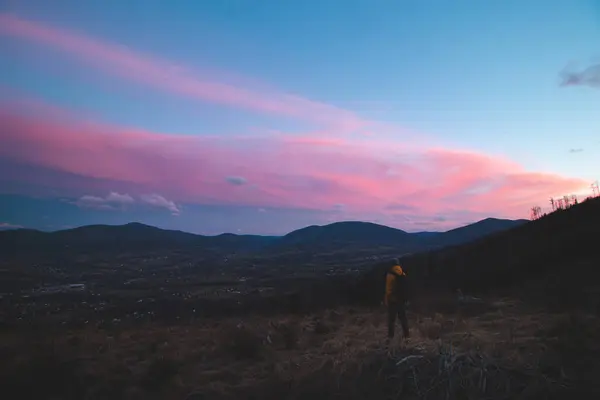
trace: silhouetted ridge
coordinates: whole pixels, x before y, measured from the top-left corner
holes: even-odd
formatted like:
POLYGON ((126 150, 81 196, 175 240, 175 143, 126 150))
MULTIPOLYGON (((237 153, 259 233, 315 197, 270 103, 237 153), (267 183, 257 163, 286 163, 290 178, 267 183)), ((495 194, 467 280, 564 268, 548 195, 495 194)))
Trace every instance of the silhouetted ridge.
POLYGON ((302 252, 307 253, 341 251, 346 249, 370 252, 376 254, 383 249, 401 254, 465 242, 489 233, 499 231, 523 223, 519 221, 496 220, 491 219, 447 232, 432 232, 410 233, 397 229, 369 222, 352 221, 338 222, 321 226, 313 225, 291 232, 284 236, 237 235, 232 233, 226 233, 215 236, 199 235, 176 230, 166 230, 137 222, 133 222, 122 225, 91 225, 53 232, 43 232, 26 229, 20 229, 0 232, 0 249, 3 255, 12 257, 21 254, 57 254, 67 250, 71 254, 109 251, 114 252, 149 252, 169 249, 211 253, 250 252, 276 253, 281 252, 302 252))
MULTIPOLYGON (((593 198, 567 209, 554 212, 538 220, 518 225, 514 228, 479 238, 470 242, 433 251, 405 256, 401 261, 417 285, 441 289, 460 289, 475 292, 523 284, 528 281, 552 279, 554 287, 543 286, 552 296, 563 301, 574 301, 580 296, 600 293, 600 269, 597 262, 597 247, 600 236, 600 198, 593 198), (585 291, 581 288, 596 285, 593 290, 585 291)), ((379 300, 383 275, 386 267, 382 263, 366 273, 359 283, 357 290, 365 301, 375 302, 379 300)), ((496 221, 484 220, 479 227, 496 221)), ((596 302, 600 310, 600 299, 596 296, 596 302)), ((588 304, 587 299, 580 304, 588 304)))
POLYGON ((523 219, 517 220, 512 220, 492 218, 487 218, 485 219, 463 227, 453 229, 439 234, 435 236, 430 237, 432 245, 444 246, 455 245, 469 242, 478 238, 517 227, 531 221, 523 219))
POLYGON ((291 232, 283 237, 281 241, 290 243, 299 242, 307 242, 324 240, 382 242, 406 239, 410 234, 401 230, 377 224, 367 222, 349 221, 345 222, 338 222, 321 226, 314 225, 291 232))

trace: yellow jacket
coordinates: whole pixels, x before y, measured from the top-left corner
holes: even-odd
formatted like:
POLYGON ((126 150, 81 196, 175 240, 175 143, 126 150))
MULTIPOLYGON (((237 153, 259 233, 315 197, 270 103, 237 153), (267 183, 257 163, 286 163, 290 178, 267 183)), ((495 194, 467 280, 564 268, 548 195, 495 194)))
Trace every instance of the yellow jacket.
MULTIPOLYGON (((386 277, 386 284, 384 302, 385 305, 388 305, 390 301, 400 294, 398 293, 394 293, 395 290, 397 290, 396 281, 398 278, 398 276, 407 276, 400 265, 395 265, 387 272, 386 277)), ((405 295, 404 293, 399 295, 405 295)))

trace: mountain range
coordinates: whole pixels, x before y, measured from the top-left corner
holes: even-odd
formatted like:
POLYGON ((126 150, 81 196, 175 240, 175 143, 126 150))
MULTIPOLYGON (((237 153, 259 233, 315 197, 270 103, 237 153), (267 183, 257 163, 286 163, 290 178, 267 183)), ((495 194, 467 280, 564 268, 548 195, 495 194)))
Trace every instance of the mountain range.
POLYGON ((397 229, 373 223, 356 221, 338 222, 322 226, 315 225, 296 230, 282 236, 240 235, 226 233, 215 236, 207 236, 172 230, 167 230, 135 222, 122 225, 91 225, 65 230, 46 232, 28 229, 17 229, 0 232, 0 251, 5 255, 14 256, 24 254, 68 251, 74 253, 113 250, 129 251, 170 250, 180 249, 220 253, 235 252, 261 252, 272 253, 292 251, 309 252, 332 251, 347 249, 382 247, 390 247, 404 253, 444 247, 468 242, 477 238, 524 224, 529 220, 510 220, 489 218, 472 224, 445 232, 428 232, 410 233, 397 229))

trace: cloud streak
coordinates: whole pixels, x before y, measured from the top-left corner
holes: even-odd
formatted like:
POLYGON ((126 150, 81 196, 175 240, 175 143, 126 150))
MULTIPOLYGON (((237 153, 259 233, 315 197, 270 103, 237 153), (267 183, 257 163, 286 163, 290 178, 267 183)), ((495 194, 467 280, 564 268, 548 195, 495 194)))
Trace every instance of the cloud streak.
POLYGON ((129 194, 121 194, 114 192, 110 192, 107 196, 103 197, 90 195, 83 195, 74 203, 81 208, 104 210, 111 210, 124 209, 136 202, 129 194))
POLYGON ((160 195, 153 193, 155 194, 145 194, 140 196, 141 202, 152 207, 165 209, 169 211, 174 215, 179 215, 180 211, 179 207, 172 201, 167 199, 160 195))
POLYGON ((234 176, 228 176, 230 177, 226 177, 225 180, 233 185, 239 186, 243 185, 247 183, 247 181, 244 177, 234 176))
POLYGON ((77 61, 106 73, 179 95, 208 102, 240 108, 258 112, 286 116, 322 124, 345 131, 357 131, 371 124, 352 112, 337 107, 298 96, 265 89, 257 90, 249 89, 218 81, 204 73, 199 74, 180 65, 159 58, 136 52, 124 46, 106 42, 86 36, 82 34, 54 27, 6 13, 0 13, 0 34, 47 47, 59 51, 77 61))
POLYGON ((0 230, 7 230, 20 229, 24 228, 23 226, 9 223, 7 222, 0 222, 0 230))
MULTIPOLYGON (((464 219, 466 214, 523 217, 532 204, 544 203, 548 197, 589 189, 589 183, 579 179, 525 170, 515 162, 474 152, 436 148, 410 149, 400 144, 376 140, 337 139, 325 141, 312 137, 269 136, 246 138, 193 137, 158 133, 98 123, 83 122, 51 109, 0 104, 0 159, 6 167, 0 173, 0 181, 11 178, 33 187, 44 184, 79 196, 109 192, 120 188, 149 206, 161 207, 175 214, 181 212, 176 203, 245 205, 260 208, 281 207, 320 210, 343 210, 346 216, 377 212, 389 219, 409 215, 414 220, 439 215, 464 219), (232 185, 229 178, 242 177, 253 185, 232 185), (26 173, 27 168, 37 168, 35 173, 26 173)), ((108 197, 114 200, 126 198, 116 192, 108 197)))
POLYGON ((181 211, 174 201, 168 200, 161 195, 155 193, 149 194, 141 194, 137 200, 128 194, 122 194, 115 192, 111 192, 105 196, 91 195, 87 194, 80 197, 72 203, 83 209, 90 209, 115 211, 119 210, 124 211, 139 205, 145 206, 157 209, 162 209, 170 211, 172 215, 179 215, 181 211))

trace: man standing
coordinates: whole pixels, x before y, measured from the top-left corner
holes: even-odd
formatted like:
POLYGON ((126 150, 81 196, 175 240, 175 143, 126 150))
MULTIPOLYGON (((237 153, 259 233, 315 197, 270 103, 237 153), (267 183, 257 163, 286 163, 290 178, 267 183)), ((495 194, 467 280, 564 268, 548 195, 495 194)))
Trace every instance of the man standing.
POLYGON ((409 338, 409 328, 405 308, 408 298, 406 278, 406 274, 401 267, 398 258, 393 259, 393 266, 387 271, 386 278, 386 283, 384 303, 387 307, 388 313, 388 339, 393 338, 395 329, 396 316, 400 321, 404 338, 409 338))

